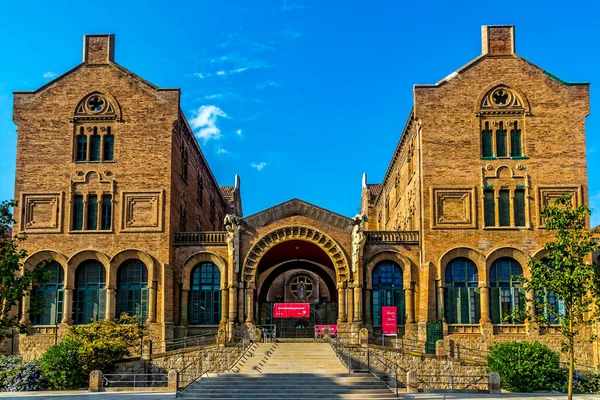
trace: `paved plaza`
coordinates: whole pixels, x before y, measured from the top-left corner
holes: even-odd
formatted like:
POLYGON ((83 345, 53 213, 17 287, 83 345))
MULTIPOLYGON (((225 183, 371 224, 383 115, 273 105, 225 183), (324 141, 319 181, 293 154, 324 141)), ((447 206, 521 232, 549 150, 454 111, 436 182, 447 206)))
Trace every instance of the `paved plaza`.
MULTIPOLYGON (((85 391, 59 391, 55 392, 46 392, 0 393, 0 398, 34 398, 38 400, 46 399, 51 400, 63 399, 74 400, 139 400, 143 399, 158 400, 172 400, 176 398, 173 393, 139 392, 114 392, 92 393, 85 391)), ((562 400, 567 398, 566 394, 542 393, 505 393, 497 395, 479 394, 451 393, 420 393, 418 394, 401 394, 399 398, 409 400, 430 400, 478 399, 497 400, 519 399, 526 400, 562 400)), ((598 395, 579 395, 573 397, 577 400, 600 400, 600 394, 598 395)))

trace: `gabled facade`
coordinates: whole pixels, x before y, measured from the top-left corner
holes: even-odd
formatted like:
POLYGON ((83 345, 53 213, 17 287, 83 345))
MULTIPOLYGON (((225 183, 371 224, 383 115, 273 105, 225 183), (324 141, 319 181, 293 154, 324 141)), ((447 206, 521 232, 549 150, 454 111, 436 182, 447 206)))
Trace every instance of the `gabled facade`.
MULTIPOLYGON (((19 337, 19 350, 28 357, 37 355, 70 325, 117 317, 122 311, 141 315, 148 324, 157 350, 169 339, 214 332, 222 345, 238 331, 262 325, 276 325, 281 336, 315 336, 315 325, 335 325, 339 331, 375 335, 382 334, 382 306, 396 306, 399 334, 424 342, 428 352, 438 339, 484 350, 496 341, 538 339, 558 348, 561 337, 551 328, 537 329, 535 318, 527 324, 505 317, 528 298, 513 275, 528 275, 527 260, 531 256, 543 258, 542 245, 551 238, 538 214, 541 208, 563 193, 573 194, 577 204, 587 204, 587 173, 585 157, 585 118, 589 113, 589 85, 564 82, 516 55, 513 26, 485 26, 482 31, 483 54, 437 84, 414 86, 414 103, 382 183, 372 184, 364 174, 360 214, 351 219, 295 198, 245 218, 242 213, 239 176, 231 187, 218 185, 179 106, 179 89, 159 89, 115 63, 113 35, 86 35, 83 63, 35 92, 15 93, 14 120, 18 127, 16 197, 20 201, 14 231, 28 233, 26 269, 48 259, 57 279, 33 291, 48 298, 48 311, 41 316, 28 316, 29 298, 22 299, 22 318, 33 323, 29 333, 19 337), (309 303, 312 318, 278 319, 273 315, 275 303, 309 303)), ((578 350, 581 364, 597 366, 598 343, 578 350)))

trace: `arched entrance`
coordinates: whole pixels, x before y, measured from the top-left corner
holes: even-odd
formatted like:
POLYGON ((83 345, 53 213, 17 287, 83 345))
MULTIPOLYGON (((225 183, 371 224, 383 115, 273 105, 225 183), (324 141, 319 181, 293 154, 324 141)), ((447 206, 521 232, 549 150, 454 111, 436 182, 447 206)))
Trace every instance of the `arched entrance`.
POLYGON ((336 272, 332 261, 325 251, 314 243, 302 240, 290 240, 278 244, 268 250, 258 263, 256 284, 258 309, 256 319, 256 325, 275 325, 277 329, 277 336, 283 338, 298 338, 313 337, 315 325, 336 325, 338 316, 338 292, 336 286, 336 272), (279 309, 302 309, 302 315, 284 312, 284 318, 279 309), (303 315, 305 309, 309 315, 303 315))

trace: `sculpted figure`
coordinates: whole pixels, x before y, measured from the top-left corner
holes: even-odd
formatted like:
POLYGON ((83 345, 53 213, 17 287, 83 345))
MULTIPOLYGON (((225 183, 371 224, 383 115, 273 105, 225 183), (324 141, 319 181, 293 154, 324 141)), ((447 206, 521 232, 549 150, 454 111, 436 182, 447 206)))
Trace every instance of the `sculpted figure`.
POLYGON ((226 241, 228 249, 229 260, 232 260, 235 272, 239 274, 239 242, 240 220, 236 215, 231 214, 227 214, 224 221, 225 226, 227 233, 226 237, 226 241))
POLYGON ((353 219, 352 242, 352 272, 354 273, 358 268, 366 241, 366 237, 364 234, 364 225, 367 220, 366 214, 357 214, 353 219))

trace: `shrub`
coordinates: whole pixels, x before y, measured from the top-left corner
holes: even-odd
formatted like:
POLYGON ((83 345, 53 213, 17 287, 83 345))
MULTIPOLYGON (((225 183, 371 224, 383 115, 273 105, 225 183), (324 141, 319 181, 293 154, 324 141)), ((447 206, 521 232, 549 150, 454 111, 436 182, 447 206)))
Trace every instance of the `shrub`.
POLYGON ((86 377, 82 373, 80 361, 79 350, 82 345, 80 341, 68 339, 57 345, 52 346, 47 349, 40 361, 41 370, 43 375, 48 382, 51 388, 59 390, 77 388, 83 387, 87 381, 86 377))
POLYGON ((45 383, 42 377, 39 364, 35 361, 29 362, 25 361, 19 356, 8 356, 6 357, 0 356, 0 391, 27 391, 40 390, 45 388, 45 383))
POLYGON ((547 390, 552 388, 554 382, 564 377, 564 372, 560 369, 559 355, 547 346, 539 342, 507 342, 499 343, 491 347, 487 360, 487 372, 499 372, 502 388, 510 391, 523 392, 529 392, 537 390, 547 390))
MULTIPOLYGON (((575 370, 573 377, 573 393, 582 394, 596 394, 600 393, 600 374, 592 372, 585 372, 575 370)), ((568 383, 567 377, 568 369, 564 368, 563 371, 564 377, 556 382, 552 389, 559 392, 567 393, 568 383)))

